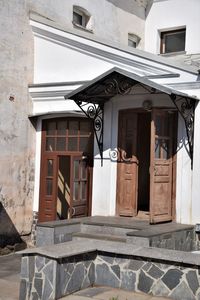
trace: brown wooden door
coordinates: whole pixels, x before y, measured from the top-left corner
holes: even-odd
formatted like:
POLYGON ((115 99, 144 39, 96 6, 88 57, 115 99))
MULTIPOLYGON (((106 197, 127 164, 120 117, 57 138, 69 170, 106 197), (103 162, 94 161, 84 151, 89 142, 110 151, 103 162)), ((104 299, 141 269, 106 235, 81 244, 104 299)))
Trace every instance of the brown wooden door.
POLYGON ((92 177, 93 159, 93 129, 92 124, 89 120, 80 118, 57 118, 43 121, 42 136, 41 170, 40 187, 39 222, 51 221, 58 219, 65 219, 78 216, 86 216, 91 214, 92 177), (78 166, 78 178, 76 171, 75 166, 78 166), (86 158, 87 162, 82 160, 82 156, 86 158))
POLYGON ((138 160, 136 155, 137 147, 137 113, 130 111, 122 111, 119 115, 119 124, 118 147, 119 153, 117 171, 117 214, 121 216, 135 216, 137 213, 137 197, 138 175, 138 160))
POLYGON ((173 188, 172 190, 173 182, 172 170, 173 154, 173 129, 175 132, 175 128, 173 128, 173 114, 170 114, 166 111, 159 111, 155 110, 152 112, 151 129, 151 147, 150 170, 150 223, 156 223, 168 221, 172 220, 172 202, 173 188))
POLYGON ((70 213, 71 211, 70 217, 83 217, 88 215, 88 209, 89 187, 89 172, 87 162, 87 160, 82 160, 82 157, 78 156, 72 156, 71 159, 71 183, 70 187, 71 191, 71 206, 70 213))
POLYGON ((40 193, 42 201, 40 201, 39 214, 39 221, 52 221, 56 219, 56 201, 55 201, 57 190, 57 181, 56 183, 57 175, 57 157, 49 154, 48 156, 43 158, 42 164, 41 189, 40 193))

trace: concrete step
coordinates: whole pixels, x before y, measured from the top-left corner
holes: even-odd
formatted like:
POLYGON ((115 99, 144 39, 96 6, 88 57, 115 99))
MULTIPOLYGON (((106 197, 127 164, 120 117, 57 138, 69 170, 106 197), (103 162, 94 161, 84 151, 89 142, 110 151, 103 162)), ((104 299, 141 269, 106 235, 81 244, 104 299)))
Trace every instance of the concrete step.
POLYGON ((93 233, 88 233, 78 232, 73 234, 72 237, 73 240, 79 240, 84 238, 89 239, 103 240, 119 242, 126 243, 126 239, 128 239, 124 236, 114 235, 107 234, 93 233))
POLYGON ((81 229, 80 231, 84 233, 95 234, 99 234, 115 236, 121 236, 125 237, 127 233, 132 232, 135 230, 131 228, 124 228, 119 226, 121 225, 117 225, 115 224, 114 226, 103 224, 97 224, 93 223, 95 224, 81 224, 81 229))

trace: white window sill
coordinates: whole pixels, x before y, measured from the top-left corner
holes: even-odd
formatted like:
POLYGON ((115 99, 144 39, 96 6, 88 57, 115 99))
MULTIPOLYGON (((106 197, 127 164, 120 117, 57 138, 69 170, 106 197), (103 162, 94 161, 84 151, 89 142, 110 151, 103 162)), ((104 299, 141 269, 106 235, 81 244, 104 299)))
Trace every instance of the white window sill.
POLYGON ((89 29, 72 21, 72 23, 75 29, 76 28, 82 30, 86 32, 93 33, 93 30, 91 29, 89 29))

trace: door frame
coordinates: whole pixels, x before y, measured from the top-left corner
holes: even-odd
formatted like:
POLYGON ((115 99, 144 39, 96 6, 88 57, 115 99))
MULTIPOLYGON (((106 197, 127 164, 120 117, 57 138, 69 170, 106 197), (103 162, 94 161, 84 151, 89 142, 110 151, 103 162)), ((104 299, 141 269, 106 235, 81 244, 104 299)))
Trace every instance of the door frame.
MULTIPOLYGON (((176 183, 177 157, 176 150, 177 142, 178 122, 178 112, 176 108, 172 107, 168 107, 162 106, 164 107, 155 107, 152 109, 161 111, 167 111, 171 110, 175 112, 174 123, 175 125, 176 123, 176 129, 173 136, 172 147, 173 147, 172 164, 172 196, 171 202, 172 200, 171 206, 171 210, 172 220, 175 220, 176 214, 176 208, 175 210, 176 204, 176 183)), ((127 112, 131 113, 137 113, 137 114, 141 113, 145 113, 145 110, 142 108, 131 108, 129 109, 123 109, 118 111, 118 131, 117 148, 119 145, 119 139, 121 135, 119 128, 119 124, 120 115, 127 112)), ((119 215, 118 206, 118 196, 117 198, 118 192, 118 188, 119 180, 118 178, 119 174, 119 170, 118 172, 119 167, 117 165, 117 175, 116 196, 116 215, 119 215)), ((138 207, 138 201, 134 206, 138 207)), ((150 141, 151 141, 151 133, 152 134, 150 131, 150 141)), ((150 126, 150 130, 151 131, 152 126, 150 126)), ((150 186, 151 184, 151 177, 150 179, 150 186)), ((151 147, 151 142, 150 143, 149 147, 151 147)), ((138 179, 139 178, 134 179, 137 181, 138 179)), ((151 190, 151 185, 150 187, 150 192, 151 190)), ((150 198, 149 200, 149 205, 150 203, 150 198)), ((136 196, 137 202, 138 200, 136 196)), ((117 163, 118 165, 118 160, 117 163)))
MULTIPOLYGON (((72 120, 79 121, 83 120, 89 122, 89 120, 84 118, 76 117, 56 117, 54 118, 46 119, 42 120, 42 125, 41 148, 41 153, 40 176, 39 199, 38 222, 45 222, 43 214, 44 205, 43 201, 45 193, 44 194, 45 188, 45 183, 44 179, 46 175, 45 171, 47 163, 46 164, 47 159, 53 158, 55 160, 56 168, 54 175, 55 179, 53 181, 54 191, 53 189, 54 207, 54 218, 50 221, 56 220, 57 198, 57 182, 58 176, 59 156, 70 156, 70 166, 73 157, 82 157, 84 152, 76 151, 56 151, 49 152, 45 150, 46 142, 46 125, 48 121, 60 120, 64 119, 65 120, 72 120)), ((92 208, 92 196, 93 174, 93 152, 94 134, 92 129, 91 131, 92 151, 91 156, 88 160, 88 198, 88 216, 91 216, 92 208)), ((72 170, 70 170, 70 178, 71 176, 72 170)), ((71 208, 70 210, 70 216, 71 214, 71 208)), ((91 124, 91 128, 93 128, 92 126, 91 124)))

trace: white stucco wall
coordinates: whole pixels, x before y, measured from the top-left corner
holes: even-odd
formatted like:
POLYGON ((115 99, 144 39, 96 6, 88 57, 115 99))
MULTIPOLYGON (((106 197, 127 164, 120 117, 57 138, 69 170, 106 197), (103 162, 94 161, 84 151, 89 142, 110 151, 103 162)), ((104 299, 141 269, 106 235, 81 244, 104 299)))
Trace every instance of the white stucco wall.
MULTIPOLYGON (((106 40, 118 42, 127 45, 128 43, 128 32, 134 32, 140 36, 143 41, 144 35, 145 9, 138 1, 127 1, 125 6, 122 1, 118 1, 96 0, 59 0, 50 2, 45 0, 28 0, 30 11, 38 14, 56 22, 58 24, 65 26, 66 29, 74 29, 78 33, 83 31, 72 24, 73 5, 79 6, 87 10, 92 15, 92 27, 93 33, 89 33, 93 36, 100 37, 106 40)), ((141 47, 143 44, 142 40, 141 47)))
MULTIPOLYGON (((143 56, 138 53, 131 53, 118 49, 64 32, 48 26, 39 24, 38 27, 42 30, 40 34, 35 33, 35 62, 34 83, 52 83, 49 88, 56 96, 56 83, 60 82, 90 80, 115 66, 120 67, 133 73, 141 76, 148 75, 157 75, 162 77, 159 78, 155 77, 154 81, 162 85, 176 83, 195 83, 197 75, 191 72, 187 72, 183 69, 178 67, 174 67, 150 58, 143 56), (161 76, 168 74, 176 74, 181 75, 177 77, 161 76), (51 33, 46 36, 42 35, 47 29, 51 33), (74 43, 78 43, 76 47, 74 43)), ((106 104, 105 111, 104 157, 104 163, 102 168, 100 157, 98 153, 97 145, 95 145, 94 159, 92 215, 114 215, 116 208, 116 181, 117 177, 116 166, 116 162, 110 160, 110 151, 114 150, 117 146, 118 112, 121 109, 141 107, 145 97, 129 95, 122 99, 116 98, 106 104)), ((192 215, 192 210, 197 204, 197 196, 193 196, 193 204, 192 201, 192 176, 189 157, 187 153, 185 128, 182 119, 179 117, 178 143, 177 166, 177 187, 176 218, 177 222, 184 223, 194 223, 192 215)), ((75 109, 74 103, 53 96, 47 99, 41 98, 34 98, 33 108, 35 113, 54 113, 59 112, 66 113, 75 109)), ((40 142, 41 134, 38 128, 36 151, 39 158, 36 158, 36 168, 34 204, 34 209, 37 210, 39 198, 39 184, 40 142)), ((148 99, 152 100, 155 106, 171 106, 171 102, 167 95, 167 100, 155 95, 148 95, 148 99)), ((186 91, 191 95, 199 95, 199 90, 188 90, 186 91)), ((69 84, 67 88, 74 89, 69 84)), ((34 26, 38 25, 32 21, 34 26)), ((34 92, 34 86, 31 91, 34 92)), ((36 87, 35 91, 39 91, 36 87)))
MULTIPOLYGON (((117 22, 119 25, 119 40, 122 45, 128 45, 128 33, 134 34, 138 36, 140 39, 139 43, 137 47, 139 49, 144 49, 144 42, 145 22, 145 13, 141 12, 144 11, 144 8, 140 7, 140 13, 138 16, 137 10, 139 9, 135 3, 134 7, 136 12, 136 14, 128 13, 124 10, 119 8, 116 11, 117 22)), ((134 5, 135 2, 132 1, 134 5)))
POLYGON ((179 77, 155 79, 156 82, 163 84, 177 82, 188 82, 196 80, 196 75, 190 72, 185 72, 181 66, 173 67, 168 64, 168 59, 164 59, 163 62, 156 61, 156 57, 148 56, 148 53, 142 53, 136 49, 131 52, 126 51, 128 48, 117 48, 115 44, 114 47, 109 46, 103 43, 88 39, 84 37, 80 37, 46 25, 31 20, 31 25, 39 31, 39 33, 34 33, 34 83, 49 83, 85 80, 91 80, 114 66, 119 67, 132 72, 141 76, 171 74, 179 73, 179 77))
POLYGON ((177 166, 176 189, 176 222, 184 224, 191 224, 195 222, 192 219, 191 211, 192 199, 192 177, 191 160, 189 156, 189 149, 188 145, 187 138, 184 121, 179 113, 178 123, 177 146, 177 166))
POLYGON ((35 70, 34 75, 34 83, 61 82, 73 81, 86 80, 90 80, 112 67, 112 66, 107 63, 92 57, 63 46, 47 40, 37 37, 35 40, 34 63, 35 70))
POLYGON ((157 54, 160 52, 160 43, 159 30, 170 30, 177 29, 181 27, 186 26, 186 47, 185 49, 187 54, 191 54, 200 53, 200 34, 199 36, 200 20, 199 16, 200 8, 200 0, 164 0, 153 1, 153 4, 150 9, 146 18, 145 31, 145 50, 157 54))
POLYGON ((193 173, 192 192, 192 205, 191 209, 192 219, 193 223, 200 223, 200 173, 200 130, 199 132, 200 124, 200 103, 198 103, 195 112, 195 119, 194 138, 194 149, 193 168, 193 173))

